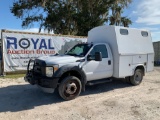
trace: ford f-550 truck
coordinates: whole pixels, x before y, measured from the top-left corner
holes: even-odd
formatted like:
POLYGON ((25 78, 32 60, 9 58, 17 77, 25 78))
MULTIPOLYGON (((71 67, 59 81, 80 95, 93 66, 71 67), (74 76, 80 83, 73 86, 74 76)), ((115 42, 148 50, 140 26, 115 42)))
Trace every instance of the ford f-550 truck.
POLYGON ((113 78, 127 78, 131 84, 135 85, 139 85, 142 81, 143 77, 145 73, 153 70, 154 54, 150 31, 145 30, 141 30, 129 28, 112 26, 100 26, 95 28, 94 28, 88 32, 88 43, 81 43, 76 45, 72 48, 67 51, 64 55, 59 55, 43 56, 29 62, 27 70, 28 71, 25 77, 26 81, 33 85, 35 84, 39 86, 42 90, 46 92, 53 93, 56 88, 58 88, 59 93, 62 98, 66 100, 70 100, 76 98, 82 92, 80 91, 85 91, 85 84, 92 84, 96 83, 105 82, 113 78))

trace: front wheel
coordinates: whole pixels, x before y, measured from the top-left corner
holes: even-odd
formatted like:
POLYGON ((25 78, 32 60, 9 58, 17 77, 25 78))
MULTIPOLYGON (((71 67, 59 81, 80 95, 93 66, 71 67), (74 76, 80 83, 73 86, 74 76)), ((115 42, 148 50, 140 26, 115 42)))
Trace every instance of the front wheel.
POLYGON ((60 96, 65 100, 71 100, 79 96, 79 95, 81 91, 82 85, 81 86, 81 82, 77 77, 71 76, 67 76, 69 77, 64 78, 60 84, 58 89, 59 93, 60 96))
POLYGON ((134 75, 130 77, 130 81, 132 85, 138 85, 142 82, 143 76, 143 71, 140 69, 136 69, 134 75))

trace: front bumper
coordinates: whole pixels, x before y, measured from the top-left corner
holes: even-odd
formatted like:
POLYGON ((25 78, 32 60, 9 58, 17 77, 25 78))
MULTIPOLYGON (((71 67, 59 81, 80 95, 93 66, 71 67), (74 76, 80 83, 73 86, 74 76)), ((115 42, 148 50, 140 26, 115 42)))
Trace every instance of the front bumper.
POLYGON ((51 78, 39 76, 33 75, 32 76, 30 75, 25 74, 27 75, 24 77, 25 81, 26 81, 33 85, 37 84, 38 85, 42 87, 51 88, 56 88, 58 83, 59 78, 57 78, 51 77, 51 78))
POLYGON ((57 87, 59 78, 52 76, 54 77, 48 77, 41 75, 43 74, 37 73, 34 71, 34 67, 33 65, 33 69, 29 70, 30 64, 30 63, 35 61, 31 60, 33 61, 30 60, 28 65, 27 72, 26 76, 24 77, 25 81, 29 82, 30 84, 35 85, 35 84, 37 85, 45 92, 51 93, 53 91, 54 93, 54 89, 57 87))

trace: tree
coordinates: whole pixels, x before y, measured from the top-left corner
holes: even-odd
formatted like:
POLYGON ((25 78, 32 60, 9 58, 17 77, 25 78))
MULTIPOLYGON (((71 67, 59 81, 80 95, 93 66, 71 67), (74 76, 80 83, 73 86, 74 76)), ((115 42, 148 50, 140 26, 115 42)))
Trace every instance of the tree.
MULTIPOLYGON (((37 23, 39 24, 39 32, 41 32, 41 29, 45 29, 49 32, 53 31, 56 34, 75 35, 86 36, 89 30, 94 27, 101 25, 102 25, 109 20, 110 21, 112 20, 111 24, 119 25, 120 23, 119 18, 121 18, 121 12, 124 7, 129 4, 126 0, 16 0, 11 8, 11 13, 12 13, 17 17, 23 20, 22 25, 22 27, 33 27, 34 24, 37 23), (112 9, 112 17, 109 17, 109 10, 112 9), (113 23, 113 19, 115 20, 113 23)), ((127 0, 130 1, 132 0, 127 0)))
POLYGON ((47 1, 48 0, 20 0, 13 2, 13 6, 11 8, 11 13, 13 13, 17 18, 21 18, 23 20, 22 23, 22 27, 32 27, 35 22, 39 22, 39 27, 40 25, 39 32, 40 32, 43 25, 44 19, 45 21, 44 16, 43 12, 44 13, 45 4, 47 1))
POLYGON ((130 19, 126 17, 122 17, 122 15, 120 15, 124 12, 122 11, 125 7, 129 7, 127 6, 133 1, 131 0, 115 0, 114 4, 111 5, 112 16, 111 14, 109 18, 110 18, 110 25, 114 25, 118 26, 121 25, 125 27, 127 26, 128 28, 129 24, 133 24, 132 23, 130 19))
POLYGON ((132 24, 132 22, 129 18, 123 17, 121 17, 121 25, 125 27, 129 27, 129 24, 132 24))
POLYGON ((112 4, 114 0, 81 0, 81 2, 79 2, 79 5, 78 10, 80 10, 76 13, 75 18, 75 20, 77 24, 77 35, 86 35, 90 29, 96 26, 103 25, 105 21, 106 23, 107 21, 107 19, 109 11, 110 4, 112 4))
POLYGON ((54 33, 59 34, 65 34, 72 35, 76 34, 77 29, 76 25, 77 27, 75 20, 74 21, 75 17, 74 16, 76 12, 76 10, 74 6, 74 2, 70 0, 69 0, 65 2, 63 1, 58 1, 50 2, 46 3, 46 6, 45 11, 47 11, 47 15, 48 15, 45 19, 44 24, 44 28, 49 31, 54 31, 54 33))

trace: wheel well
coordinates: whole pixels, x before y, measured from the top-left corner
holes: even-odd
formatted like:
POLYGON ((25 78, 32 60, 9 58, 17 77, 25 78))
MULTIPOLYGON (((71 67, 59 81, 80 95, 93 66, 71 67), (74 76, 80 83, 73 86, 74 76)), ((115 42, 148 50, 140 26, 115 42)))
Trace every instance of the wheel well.
POLYGON ((61 82, 65 77, 70 76, 74 76, 78 78, 80 81, 82 78, 82 76, 80 75, 81 74, 76 71, 69 71, 64 73, 63 73, 58 82, 58 83, 62 83, 61 82))
POLYGON ((137 66, 135 70, 139 69, 142 70, 143 74, 144 75, 145 75, 145 71, 144 66, 137 66))

